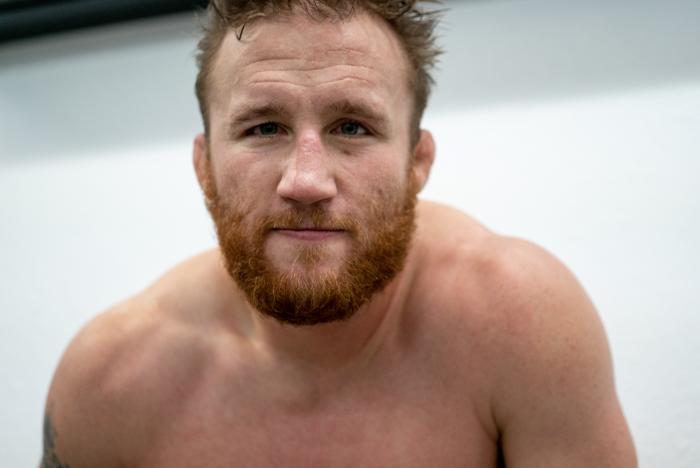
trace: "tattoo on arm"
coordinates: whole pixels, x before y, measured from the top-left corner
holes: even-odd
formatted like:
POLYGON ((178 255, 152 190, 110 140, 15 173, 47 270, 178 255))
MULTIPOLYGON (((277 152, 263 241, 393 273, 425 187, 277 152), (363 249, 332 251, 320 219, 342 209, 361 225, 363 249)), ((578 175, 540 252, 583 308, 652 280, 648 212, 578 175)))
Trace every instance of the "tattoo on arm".
POLYGON ((43 436, 43 455, 39 468, 70 468, 70 466, 61 462, 55 452, 55 440, 58 435, 52 423, 49 411, 47 411, 44 419, 43 436))
POLYGON ((497 451, 497 467, 500 468, 506 468, 502 442, 502 437, 499 437, 497 451))

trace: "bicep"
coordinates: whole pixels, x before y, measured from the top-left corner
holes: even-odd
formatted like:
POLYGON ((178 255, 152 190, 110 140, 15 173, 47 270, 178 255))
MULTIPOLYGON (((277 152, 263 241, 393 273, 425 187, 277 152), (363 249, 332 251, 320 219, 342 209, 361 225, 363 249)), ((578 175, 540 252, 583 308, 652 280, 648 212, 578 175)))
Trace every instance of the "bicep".
POLYGON ((71 468, 59 456, 56 445, 57 443, 58 434, 49 409, 47 408, 44 416, 43 429, 43 447, 41 459, 39 464, 39 468, 71 468))
POLYGON ((600 402, 594 411, 586 412, 582 409, 592 406, 584 401, 570 401, 565 404, 548 408, 539 405, 522 412, 525 417, 512 420, 502 428, 501 444, 507 468, 552 468, 565 466, 569 468, 632 468, 637 466, 635 453, 624 418, 617 402, 613 400, 600 402))
POLYGON ((610 352, 605 334, 597 313, 582 288, 564 266, 548 255, 539 253, 536 260, 528 263, 531 267, 520 281, 520 297, 525 290, 526 299, 518 298, 509 303, 511 323, 502 351, 503 363, 499 367, 499 381, 494 399, 494 414, 500 431, 503 452, 507 468, 540 468, 565 466, 572 468, 631 468, 636 466, 635 452, 615 390, 610 352))
POLYGON ((105 362, 109 360, 109 342, 99 334, 99 325, 89 325, 76 336, 68 347, 61 359, 53 377, 46 402, 43 426, 43 450, 40 464, 41 468, 77 468, 98 466, 107 468, 118 465, 113 444, 114 432, 110 425, 110 413, 107 409, 108 401, 104 391, 105 362))
POLYGON ((43 423, 43 446, 40 468, 76 468, 98 466, 117 466, 112 460, 113 456, 105 447, 104 441, 108 436, 103 430, 104 424, 100 415, 94 413, 89 402, 91 397, 86 395, 87 390, 79 390, 71 387, 70 382, 65 382, 64 377, 57 373, 46 405, 43 423))

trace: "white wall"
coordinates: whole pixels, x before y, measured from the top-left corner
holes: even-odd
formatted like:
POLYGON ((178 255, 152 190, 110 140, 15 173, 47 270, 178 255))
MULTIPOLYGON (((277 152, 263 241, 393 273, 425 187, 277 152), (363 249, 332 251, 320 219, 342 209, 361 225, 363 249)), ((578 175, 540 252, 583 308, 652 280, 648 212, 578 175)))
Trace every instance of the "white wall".
MULTIPOLYGON (((656 1, 493 0, 476 2, 447 2, 451 9, 441 30, 445 49, 437 90, 425 123, 438 137, 438 160, 424 197, 457 205, 499 231, 533 239, 560 256, 577 274, 598 306, 611 341, 620 395, 635 437, 642 468, 700 467, 700 365, 700 301, 693 287, 700 278, 700 198, 697 182, 700 176, 700 2, 676 0, 656 1)), ((200 126, 192 92, 194 37, 191 17, 185 16, 0 47, 0 331, 0 367, 5 374, 0 390, 0 436, 5 466, 33 466, 40 455, 42 404, 55 365, 69 339, 86 320, 109 305, 143 287, 176 262, 216 243, 191 170, 189 140, 200 126)))

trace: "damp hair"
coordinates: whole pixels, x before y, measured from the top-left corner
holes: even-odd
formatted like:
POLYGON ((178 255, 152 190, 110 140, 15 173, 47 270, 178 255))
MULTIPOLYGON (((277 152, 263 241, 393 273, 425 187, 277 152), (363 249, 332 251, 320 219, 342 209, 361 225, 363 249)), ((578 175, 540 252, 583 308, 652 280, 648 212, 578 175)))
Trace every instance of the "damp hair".
POLYGON ((431 73, 441 52, 436 44, 435 30, 441 10, 424 8, 425 3, 438 3, 440 0, 211 0, 206 10, 202 27, 203 34, 198 44, 197 61, 198 72, 196 80, 195 89, 204 126, 205 135, 209 135, 209 119, 208 96, 212 70, 218 51, 225 37, 232 31, 240 41, 245 33, 246 26, 250 21, 262 17, 274 17, 299 11, 316 21, 341 21, 349 19, 358 12, 367 12, 383 19, 392 29, 400 41, 409 65, 408 85, 413 95, 413 110, 411 118, 412 143, 417 143, 421 121, 434 81, 431 73))

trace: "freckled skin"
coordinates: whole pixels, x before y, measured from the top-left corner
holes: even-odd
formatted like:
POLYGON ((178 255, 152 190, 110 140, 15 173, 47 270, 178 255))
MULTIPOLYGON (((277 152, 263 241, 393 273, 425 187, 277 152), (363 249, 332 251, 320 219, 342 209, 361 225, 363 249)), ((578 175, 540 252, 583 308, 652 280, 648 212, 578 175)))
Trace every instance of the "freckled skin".
MULTIPOLYGON (((290 199, 307 204, 322 201, 331 213, 355 213, 362 219, 360 208, 380 189, 405 186, 409 152, 409 120, 412 104, 405 75, 405 60, 398 41, 385 26, 375 21, 333 24, 320 24, 298 17, 261 22, 254 22, 246 27, 245 39, 239 42, 233 34, 227 37, 215 62, 211 96, 209 153, 213 156, 206 170, 213 173, 216 186, 241 207, 253 207, 252 215, 282 211, 290 199), (372 138, 347 139, 333 133, 343 115, 328 109, 340 99, 355 99, 359 98, 383 117, 383 123, 362 120, 366 126, 374 125, 372 138), (240 138, 241 133, 267 119, 261 118, 231 129, 230 117, 240 115, 242 108, 271 103, 283 108, 284 114, 266 116, 284 127, 284 134, 261 143, 258 139, 240 138)), ((273 242, 268 246, 278 268, 293 263, 292 254, 285 243, 273 242)), ((336 250, 345 252, 343 245, 335 245, 336 250)), ((428 168, 418 168, 425 174, 428 168)), ((343 259, 337 256, 336 265, 343 259)))
MULTIPOLYGON (((51 457, 72 468, 109 467, 293 467, 446 468, 635 467, 634 449, 615 392, 607 342, 597 314, 577 281, 560 262, 532 243, 496 235, 471 218, 447 206, 421 200, 416 209, 416 230, 403 269, 348 320, 306 327, 284 325, 255 311, 229 276, 217 248, 181 263, 144 291, 99 315, 76 336, 62 359, 49 392, 51 457)), ((424 130, 416 147, 410 145, 409 121, 412 104, 406 81, 406 62, 396 38, 379 19, 362 14, 342 23, 317 23, 300 16, 253 21, 247 26, 240 42, 231 32, 222 45, 211 82, 209 137, 194 138, 194 166, 205 196, 216 193, 230 204, 248 209, 242 225, 289 208, 321 207, 334 215, 352 216, 361 226, 368 223, 370 200, 402 192, 411 178, 421 189, 428 178, 435 150, 431 135, 424 130)), ((265 240, 265 257, 281 271, 294 270, 300 242, 314 242, 323 255, 300 264, 332 273, 352 254, 351 242, 339 235, 312 241, 277 234, 265 240)))

